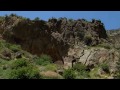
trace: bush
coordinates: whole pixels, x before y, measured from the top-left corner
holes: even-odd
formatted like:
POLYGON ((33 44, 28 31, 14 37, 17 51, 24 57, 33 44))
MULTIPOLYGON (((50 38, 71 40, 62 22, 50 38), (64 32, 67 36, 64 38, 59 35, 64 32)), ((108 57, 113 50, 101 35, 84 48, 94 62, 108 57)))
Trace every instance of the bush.
POLYGON ((78 72, 78 76, 82 78, 90 77, 89 72, 85 70, 87 70, 87 67, 85 65, 77 63, 77 65, 76 63, 73 67, 73 71, 74 70, 78 72))
POLYGON ((81 41, 82 39, 83 41, 85 33, 82 29, 81 31, 77 32, 77 35, 81 41))
POLYGON ((6 48, 7 46, 7 45, 6 41, 2 40, 0 40, 0 49, 6 48))
POLYGON ((16 69, 28 66, 28 62, 24 59, 18 59, 11 64, 12 69, 16 69))
POLYGON ((102 70, 106 72, 107 73, 109 73, 109 68, 108 64, 104 63, 101 65, 102 70))
POLYGON ((46 65, 46 70, 57 71, 57 65, 53 64, 50 64, 46 65))
POLYGON ((8 48, 13 51, 16 52, 20 50, 21 48, 21 46, 19 45, 10 45, 8 48))
POLYGON ((41 77, 38 70, 36 70, 38 69, 31 66, 27 66, 29 67, 24 67, 16 69, 13 69, 10 73, 9 78, 12 79, 40 79, 41 77))
POLYGON ((0 16, 0 23, 3 22, 3 21, 5 18, 6 17, 0 16))
POLYGON ((75 71, 72 70, 74 69, 68 69, 64 71, 63 76, 65 79, 75 79, 76 77, 75 71))
POLYGON ((9 78, 12 79, 39 79, 40 78, 39 71, 37 68, 38 67, 36 67, 31 63, 24 59, 19 59, 11 63, 11 70, 9 74, 9 78))
POLYGON ((120 58, 117 63, 115 64, 117 64, 116 69, 117 67, 118 73, 115 75, 117 76, 113 76, 117 79, 120 79, 120 58))
POLYGON ((37 17, 33 20, 38 21, 41 19, 38 17, 37 17))
POLYGON ((52 63, 52 58, 50 56, 46 55, 41 55, 39 59, 38 57, 35 61, 36 61, 36 64, 40 65, 44 65, 42 66, 47 65, 51 63, 52 63))
POLYGON ((7 41, 1 40, 0 43, 0 48, 2 49, 3 48, 7 48, 13 51, 16 51, 21 50, 21 46, 19 45, 12 44, 5 42, 7 41))
POLYGON ((107 49, 111 49, 110 45, 106 44, 100 44, 97 46, 102 47, 103 47, 107 49))
POLYGON ((84 41, 86 45, 90 45, 92 42, 92 37, 88 35, 84 37, 84 41))
POLYGON ((79 72, 81 71, 85 71, 86 70, 86 66, 82 64, 77 63, 77 65, 76 63, 73 67, 73 70, 75 70, 79 72))

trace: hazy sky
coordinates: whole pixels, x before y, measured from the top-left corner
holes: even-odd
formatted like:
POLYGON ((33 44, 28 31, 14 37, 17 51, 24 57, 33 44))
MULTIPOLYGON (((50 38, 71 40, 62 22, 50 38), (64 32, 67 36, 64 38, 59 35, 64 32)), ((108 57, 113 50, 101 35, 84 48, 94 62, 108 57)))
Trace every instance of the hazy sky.
POLYGON ((105 27, 107 30, 111 29, 115 29, 120 28, 120 11, 0 11, 0 16, 2 16, 8 14, 8 15, 12 13, 14 13, 21 16, 27 17, 31 19, 34 19, 35 17, 39 17, 40 19, 47 20, 50 18, 54 17, 58 18, 60 17, 64 17, 76 19, 80 19, 83 18, 89 21, 94 18, 95 19, 99 19, 104 23, 105 27))

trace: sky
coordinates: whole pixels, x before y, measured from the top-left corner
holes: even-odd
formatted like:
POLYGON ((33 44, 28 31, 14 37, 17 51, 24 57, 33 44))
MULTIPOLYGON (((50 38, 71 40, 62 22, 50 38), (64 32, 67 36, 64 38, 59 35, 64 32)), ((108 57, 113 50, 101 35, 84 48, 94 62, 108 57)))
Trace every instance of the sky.
POLYGON ((89 21, 91 21, 93 19, 101 20, 104 24, 106 30, 115 29, 116 29, 120 28, 120 11, 0 11, 0 16, 3 16, 7 14, 8 15, 12 13, 22 16, 32 19, 36 18, 34 17, 39 17, 40 19, 45 20, 47 21, 48 19, 53 17, 58 18, 62 17, 71 18, 76 20, 77 19, 81 19, 83 18, 89 21))

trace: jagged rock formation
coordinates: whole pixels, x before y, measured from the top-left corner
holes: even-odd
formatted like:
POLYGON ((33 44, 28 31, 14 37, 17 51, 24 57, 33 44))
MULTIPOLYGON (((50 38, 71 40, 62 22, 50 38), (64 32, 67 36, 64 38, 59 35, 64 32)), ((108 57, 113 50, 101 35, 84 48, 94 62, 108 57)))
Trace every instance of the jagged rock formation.
POLYGON ((120 36, 120 29, 115 29, 117 30, 107 30, 107 33, 109 37, 110 41, 111 44, 112 42, 112 46, 118 49, 120 48, 120 38, 119 40, 120 36))
MULTIPOLYGON (((18 16, 14 15, 10 15, 10 16, 3 17, 2 20, 0 17, 0 39, 4 39, 9 42, 21 45, 22 49, 26 50, 33 54, 40 56, 42 54, 46 54, 50 55, 53 59, 53 62, 57 64, 63 65, 64 63, 64 68, 72 67, 76 62, 81 63, 85 65, 90 69, 92 69, 96 66, 103 63, 107 63, 109 65, 110 73, 114 73, 117 71, 116 66, 116 62, 119 60, 120 48, 119 30, 115 31, 106 31, 103 24, 100 20, 97 20, 87 21, 83 19, 74 20, 65 18, 61 18, 57 19, 53 18, 48 20, 49 21, 39 20, 32 20, 18 16), (106 46, 99 47, 97 46, 101 44, 103 44, 106 46)), ((13 57, 7 52, 2 52, 2 56, 1 54, 0 57, 4 58, 8 60, 13 57)), ((15 56, 17 58, 21 57, 22 53, 16 53, 15 56)))
MULTIPOLYGON (((116 63, 119 59, 119 53, 114 49, 109 50, 104 48, 96 48, 98 47, 94 48, 94 47, 90 49, 80 50, 82 49, 72 49, 70 50, 68 55, 73 56, 75 57, 78 63, 82 63, 87 66, 91 69, 95 67, 95 66, 99 64, 106 63, 109 65, 110 71, 111 73, 115 73, 116 71, 116 63)), ((65 66, 71 66, 72 56, 71 59, 68 57, 67 57, 63 60, 66 62, 64 63, 68 65, 65 66)))
POLYGON ((83 19, 74 20, 65 18, 56 19, 54 18, 50 19, 47 21, 39 20, 35 21, 35 20, 24 19, 20 17, 13 15, 5 17, 5 19, 0 24, 0 31, 4 39, 5 39, 10 42, 17 43, 15 44, 20 44, 24 50, 26 50, 32 53, 33 54, 41 55, 43 53, 50 55, 53 59, 54 63, 56 61, 62 61, 64 64, 64 59, 67 55, 68 57, 69 50, 70 48, 73 49, 77 47, 85 48, 84 47, 85 45, 92 46, 98 45, 100 43, 107 38, 107 36, 103 23, 100 22, 102 21, 97 20, 93 20, 90 22, 87 21, 83 19))

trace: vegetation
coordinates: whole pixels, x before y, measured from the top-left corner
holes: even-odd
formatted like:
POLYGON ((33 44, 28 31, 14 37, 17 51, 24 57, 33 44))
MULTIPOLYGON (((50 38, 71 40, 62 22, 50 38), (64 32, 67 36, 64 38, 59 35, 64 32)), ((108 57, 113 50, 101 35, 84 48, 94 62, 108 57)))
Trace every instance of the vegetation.
POLYGON ((37 17, 33 20, 38 21, 41 19, 38 17, 37 17))
MULTIPOLYGON (((7 52, 3 52, 6 54, 4 55, 7 55, 8 51, 9 51, 10 55, 13 55, 10 57, 13 57, 14 53, 19 52, 21 51, 21 47, 18 45, 7 43, 6 41, 2 40, 0 40, 0 56, 1 54, 0 59, 0 78, 7 79, 40 79, 41 77, 41 75, 39 73, 38 66, 37 68, 35 64, 30 62, 30 61, 25 58, 25 56, 18 59, 9 59, 9 61, 5 60, 3 57, 3 53, 2 53, 3 51, 7 51, 7 52), (16 50, 16 52, 12 52, 14 51, 16 50)), ((8 56, 4 56, 5 57, 6 57, 8 56)))
POLYGON ((41 74, 40 76, 39 71, 37 67, 31 63, 31 64, 27 62, 25 62, 27 61, 22 59, 20 60, 15 60, 7 61, 1 60, 0 66, 2 66, 0 69, 0 78, 7 79, 40 79, 41 78, 41 74))
POLYGON ((102 70, 106 72, 107 73, 111 72, 109 71, 109 67, 107 63, 104 63, 102 64, 101 65, 102 70))
MULTIPOLYGON (((5 60, 4 58, 0 57, 0 78, 13 79, 61 79, 62 77, 60 76, 46 76, 39 74, 42 72, 52 71, 52 72, 56 73, 57 69, 58 71, 58 66, 52 63, 52 58, 48 55, 42 54, 40 57, 36 56, 36 57, 32 59, 33 55, 24 51, 23 53, 24 53, 23 56, 19 58, 15 58, 15 56, 12 60, 12 58, 9 60, 5 60)), ((65 80, 66 79, 77 79, 94 78, 101 78, 97 73, 99 69, 99 68, 94 69, 96 70, 91 71, 87 71, 87 67, 86 66, 82 64, 77 63, 72 67, 74 68, 71 68, 64 70, 62 75, 65 80)), ((6 51, 12 54, 10 55, 14 55, 14 53, 19 52, 22 50, 20 49, 22 48, 18 45, 7 43, 6 41, 2 40, 0 42, 0 53, 1 55, 4 50, 8 50, 6 51)), ((109 68, 107 64, 105 63, 99 66, 100 67, 107 73, 109 73, 109 68)), ((119 78, 120 74, 117 74, 117 78, 119 78)), ((119 62, 118 64, 118 69, 119 67, 119 62)))
POLYGON ((57 71, 57 65, 53 64, 50 64, 46 65, 46 70, 57 71))
POLYGON ((120 72, 120 58, 119 61, 117 63, 117 68, 120 72))
POLYGON ((6 17, 1 16, 0 17, 0 24, 5 18, 6 17))
POLYGON ((43 54, 39 57, 41 58, 38 58, 35 60, 36 64, 45 66, 46 65, 47 65, 51 63, 52 63, 52 58, 50 56, 43 54))
POLYGON ((114 77, 117 79, 120 79, 120 58, 118 62, 117 63, 117 67, 116 65, 118 72, 114 77))
POLYGON ((113 63, 113 68, 111 64, 113 62, 115 63, 118 59, 117 56, 118 58, 120 52, 119 37, 118 39, 116 38, 120 36, 119 31, 115 32, 113 31, 109 33, 110 35, 108 38, 107 35, 103 25, 100 20, 97 20, 93 19, 90 23, 86 20, 84 19, 72 20, 74 19, 61 18, 57 19, 53 17, 47 21, 42 20, 37 17, 33 20, 31 20, 28 18, 23 17, 12 13, 11 15, 0 16, 0 79, 62 79, 60 78, 69 79, 84 79, 95 78, 93 79, 100 78, 106 78, 106 76, 114 76, 111 74, 115 74, 115 78, 120 78, 120 61, 117 62, 117 72, 113 73, 112 70, 114 71, 114 65, 113 63), (73 54, 74 54, 76 58, 78 57, 78 59, 76 59, 72 60, 76 62, 79 58, 84 61, 84 59, 87 65, 88 63, 88 66, 78 63, 74 64, 73 67, 66 69, 71 63, 72 66, 71 62, 67 62, 68 61, 70 61, 69 58, 72 59, 73 54), (66 61, 65 63, 64 61, 64 66, 60 64, 60 65, 56 64, 60 62, 57 62, 53 63, 52 57, 48 55, 46 55, 43 50, 49 50, 45 52, 52 54, 57 53, 54 55, 56 55, 54 59, 58 60, 62 60, 62 58, 66 59, 66 61), (22 50, 22 48, 32 52, 33 53, 37 52, 36 48, 38 48, 38 46, 41 53, 44 53, 40 56, 35 55, 37 56, 31 54, 26 51, 22 50), (50 38, 45 43, 39 42, 39 40, 43 41, 48 39, 47 38, 50 38), (105 58, 107 63, 99 64, 100 63, 101 63, 105 58), (111 53, 111 49, 114 48, 115 52, 111 53), (49 42, 53 43, 53 45, 48 45, 49 42), (42 38, 42 36, 46 36, 48 37, 46 38, 42 38), (62 48, 64 53, 60 52, 62 48), (55 49, 60 48, 60 51, 55 49), (86 51, 81 52, 82 49, 86 51), (98 58, 97 55, 101 55, 98 58), (15 45, 17 44, 21 44, 22 45, 15 45), (96 47, 100 47, 98 48, 96 50, 96 47), (13 44, 14 41, 16 44, 13 44), (25 46, 24 44, 23 42, 25 42, 25 46), (29 45, 27 48, 27 44, 29 45), (34 47, 33 45, 35 45, 35 49, 34 47), (68 55, 68 59, 66 56, 68 55), (108 63, 107 61, 109 61, 109 65, 108 63), (38 39, 35 41, 33 40, 38 39), (30 31, 33 30, 33 32, 30 31), (36 35, 31 35, 34 34, 36 35), (12 43, 7 43, 10 42, 12 43), (52 48, 50 47, 53 46, 52 48), (88 51, 90 50, 91 52, 88 51))
POLYGON ((18 69, 22 67, 27 67, 28 63, 25 59, 18 59, 14 61, 11 66, 13 70, 14 69, 18 69))
POLYGON ((111 46, 109 44, 103 43, 104 44, 99 44, 98 47, 102 47, 106 49, 111 49, 111 46))
POLYGON ((40 75, 38 70, 37 69, 37 68, 30 66, 26 66, 28 67, 23 67, 16 69, 11 70, 9 78, 12 79, 40 79, 40 75))
POLYGON ((19 45, 12 44, 11 46, 11 43, 8 47, 9 49, 15 52, 16 52, 20 50, 21 50, 21 46, 19 45))
POLYGON ((64 71, 63 76, 65 79, 75 79, 76 77, 75 71, 72 69, 68 69, 64 71))
POLYGON ((87 71, 87 67, 85 65, 77 63, 77 65, 76 63, 73 67, 73 71, 74 69, 77 73, 77 78, 78 76, 81 80, 81 78, 86 78, 91 77, 89 75, 89 71, 87 71))
POLYGON ((77 65, 76 63, 73 67, 73 70, 75 70, 79 72, 81 71, 85 71, 86 70, 86 66, 82 64, 77 63, 77 65))
POLYGON ((92 41, 92 37, 90 35, 86 35, 84 38, 84 40, 85 44, 89 46, 90 44, 91 46, 92 41))

